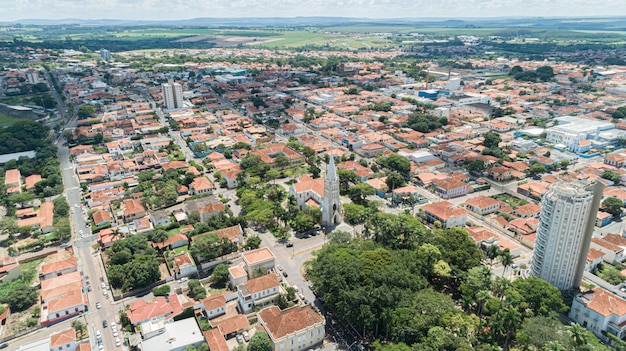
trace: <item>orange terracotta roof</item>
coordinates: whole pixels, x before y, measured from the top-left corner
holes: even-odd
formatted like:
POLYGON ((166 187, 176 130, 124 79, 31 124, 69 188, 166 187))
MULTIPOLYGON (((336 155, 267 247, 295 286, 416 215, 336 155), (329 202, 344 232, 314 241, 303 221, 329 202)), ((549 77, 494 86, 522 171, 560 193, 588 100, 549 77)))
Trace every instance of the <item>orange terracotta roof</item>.
POLYGON ((211 351, 230 351, 230 350, 222 334, 218 328, 214 328, 209 330, 203 331, 204 337, 211 351))
POLYGON ((248 329, 250 325, 247 318, 241 314, 234 315, 235 316, 218 320, 219 321, 211 322, 212 326, 218 327, 222 334, 223 335, 227 335, 236 332, 248 329))
POLYGON ((251 279, 244 283, 249 293, 252 294, 260 292, 279 286, 278 278, 273 274, 266 274, 266 275, 259 277, 251 279))
POLYGON ((619 317, 626 315, 626 300, 618 296, 613 294, 606 290, 598 287, 586 293, 580 295, 582 298, 589 301, 587 305, 588 308, 606 317, 611 315, 615 315, 619 317))
POLYGON ((324 322, 324 318, 309 305, 297 306, 281 311, 277 306, 272 306, 264 309, 257 314, 268 331, 273 337, 274 341, 288 335, 315 325, 324 322))
POLYGON ((76 336, 75 331, 72 327, 70 329, 54 334, 50 336, 50 347, 54 349, 60 346, 71 343, 76 341, 76 336))

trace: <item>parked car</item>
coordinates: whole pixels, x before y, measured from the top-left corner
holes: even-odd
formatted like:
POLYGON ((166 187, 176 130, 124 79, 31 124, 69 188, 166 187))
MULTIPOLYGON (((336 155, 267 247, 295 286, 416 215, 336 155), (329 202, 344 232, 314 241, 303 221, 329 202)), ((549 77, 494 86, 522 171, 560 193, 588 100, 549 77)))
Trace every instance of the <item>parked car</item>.
POLYGON ((108 325, 107 321, 105 320, 103 320, 102 323, 103 328, 106 328, 108 325))
POLYGON ((293 285, 293 290, 294 288, 295 292, 298 292, 299 290, 297 286, 295 285, 293 285))
POLYGON ((101 303, 99 302, 96 303, 96 308, 99 309, 102 307, 101 303))
POLYGON ((243 331, 242 335, 244 340, 247 342, 251 341, 250 340, 250 339, 249 335, 247 331, 243 331))
POLYGON ((280 271, 284 270, 283 269, 283 268, 280 264, 275 267, 280 271))
POLYGON ((119 338, 116 337, 115 341, 115 345, 118 347, 121 346, 121 342, 119 338))
POLYGON ((243 339, 241 335, 237 334, 236 337, 237 342, 240 344, 244 343, 243 342, 243 339))
POLYGON ((3 349, 8 347, 8 343, 2 343, 4 344, 0 344, 0 349, 3 349))
POLYGON ((286 244, 286 247, 290 248, 288 247, 293 247, 293 243, 289 242, 286 244))
POLYGON ((282 274, 284 277, 288 277, 288 273, 285 271, 283 271, 282 274))

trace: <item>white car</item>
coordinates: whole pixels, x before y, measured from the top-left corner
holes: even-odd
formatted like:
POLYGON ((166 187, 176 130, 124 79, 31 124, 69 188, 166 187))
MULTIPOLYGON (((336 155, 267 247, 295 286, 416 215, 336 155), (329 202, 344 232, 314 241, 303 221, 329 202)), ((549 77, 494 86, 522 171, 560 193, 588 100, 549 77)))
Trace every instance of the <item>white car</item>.
POLYGON ((297 286, 295 285, 292 286, 295 291, 296 292, 300 291, 299 290, 297 286))
POLYGON ((99 309, 102 307, 101 303, 99 302, 96 303, 96 308, 99 309))
POLYGON ((115 322, 111 322, 110 324, 111 328, 115 330, 117 326, 115 322))
POLYGON ((114 330, 113 332, 113 336, 116 337, 120 336, 119 335, 117 331, 118 330, 114 330))
POLYGON ((116 338, 115 340, 115 344, 117 347, 121 346, 121 342, 119 338, 116 338))
POLYGON ((103 295, 106 296, 107 296, 108 292, 107 294, 107 290, 103 290, 103 295))
POLYGON ((104 289, 105 289, 106 285, 105 282, 102 282, 101 284, 101 288, 104 289))
POLYGON ((96 336, 98 339, 101 335, 101 334, 100 330, 97 330, 96 332, 96 336))

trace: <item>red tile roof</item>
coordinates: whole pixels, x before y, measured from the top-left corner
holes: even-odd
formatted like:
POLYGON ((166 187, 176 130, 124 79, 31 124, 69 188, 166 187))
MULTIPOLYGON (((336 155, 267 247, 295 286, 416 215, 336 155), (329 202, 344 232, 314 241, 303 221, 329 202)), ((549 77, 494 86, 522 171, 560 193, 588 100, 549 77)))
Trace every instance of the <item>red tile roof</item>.
POLYGON ((309 305, 297 306, 281 311, 277 306, 272 306, 264 309, 259 312, 258 315, 268 332, 272 335, 274 340, 279 339, 287 335, 315 325, 324 322, 324 318, 309 305))

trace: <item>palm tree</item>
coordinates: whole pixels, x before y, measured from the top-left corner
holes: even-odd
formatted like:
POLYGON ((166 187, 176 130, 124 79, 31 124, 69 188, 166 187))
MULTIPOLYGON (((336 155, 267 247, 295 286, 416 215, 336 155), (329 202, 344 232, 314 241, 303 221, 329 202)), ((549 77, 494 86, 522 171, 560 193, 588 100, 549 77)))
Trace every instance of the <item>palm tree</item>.
POLYGON ((542 349, 542 351, 566 351, 566 349, 562 344, 557 341, 549 341, 542 349))
POLYGON ((477 305, 477 314, 479 318, 479 319, 482 323, 482 316, 484 304, 489 300, 491 296, 487 290, 481 290, 476 293, 476 297, 475 297, 477 305))
POLYGON ((500 257, 501 252, 498 246, 496 245, 492 245, 488 247, 487 248, 485 253, 486 257, 490 260, 490 267, 492 267, 494 259, 496 259, 499 255, 500 257))
POLYGON ((500 253, 500 259, 502 264, 504 268, 502 273, 502 277, 504 277, 504 274, 507 268, 513 264, 513 257, 510 252, 511 251, 507 248, 500 253))
POLYGON ((508 350, 508 344, 510 340, 511 335, 515 335, 516 331, 520 326, 522 322, 522 317, 520 313, 517 308, 513 307, 507 307, 503 313, 502 317, 503 329, 506 335, 504 345, 504 350, 508 350))
POLYGON ((587 344, 587 340, 586 329, 581 326, 580 324, 576 323, 569 328, 569 331, 571 335, 572 341, 574 345, 579 346, 587 344))

